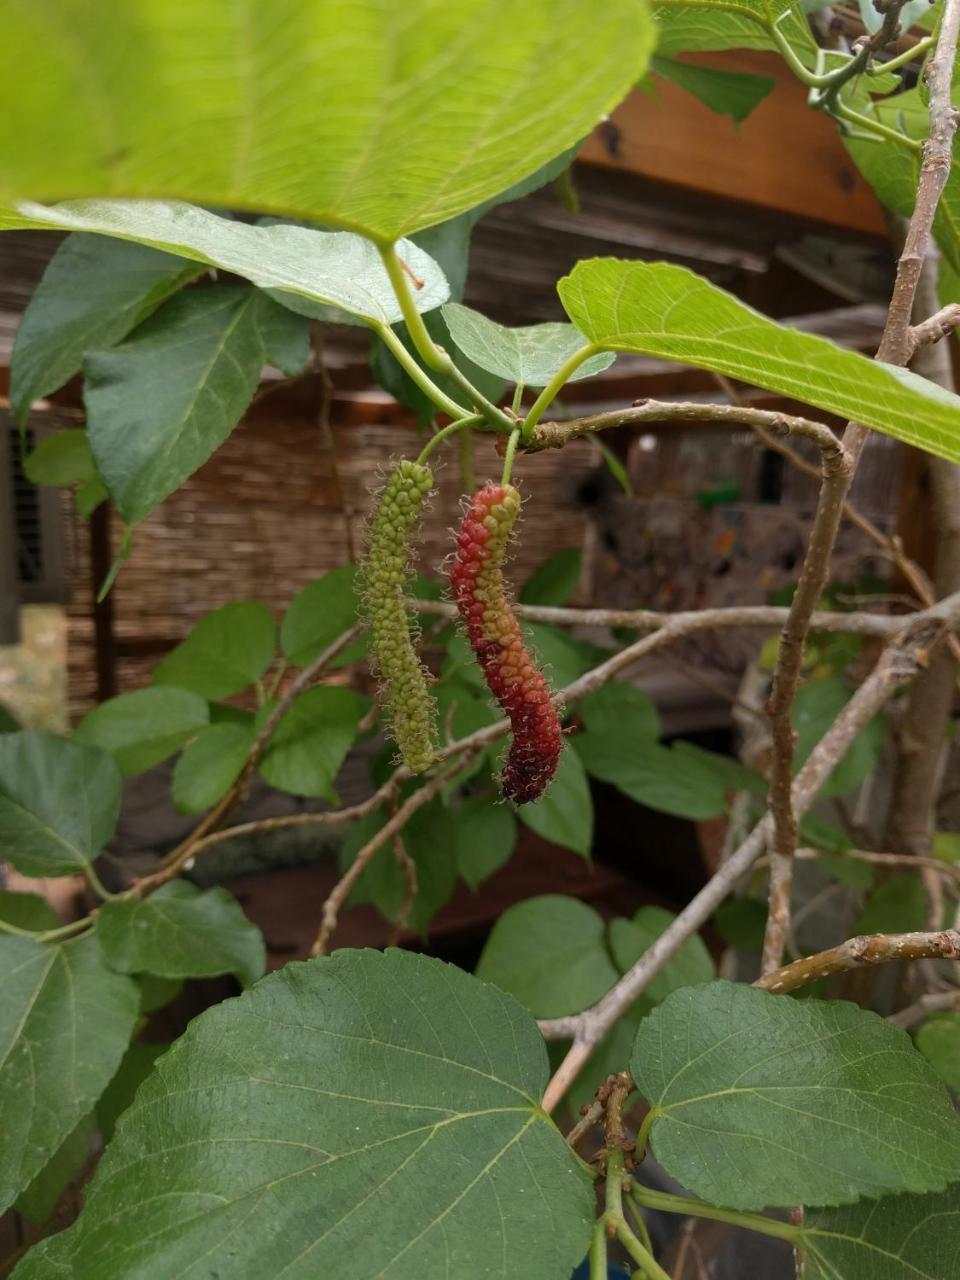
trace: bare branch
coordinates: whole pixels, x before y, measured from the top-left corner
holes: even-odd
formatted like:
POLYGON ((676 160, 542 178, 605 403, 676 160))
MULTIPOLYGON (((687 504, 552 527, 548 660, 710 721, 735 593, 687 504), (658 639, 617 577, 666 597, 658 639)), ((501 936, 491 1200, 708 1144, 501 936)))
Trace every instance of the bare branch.
MULTIPOLYGON (((549 1083, 543 1102, 544 1110, 551 1111, 561 1099, 589 1057, 594 1047, 693 933, 697 931, 763 853, 773 828, 769 812, 710 880, 619 982, 593 1007, 575 1016, 539 1022, 541 1031, 547 1039, 574 1039, 571 1047, 549 1083)), ((795 811, 801 817, 812 804, 817 793, 851 743, 897 688, 915 675, 926 648, 933 638, 931 632, 923 630, 888 647, 811 755, 794 780, 792 798, 795 811)))
POLYGON ((948 336, 960 325, 960 304, 948 304, 921 322, 910 327, 908 331, 908 341, 911 356, 922 346, 936 343, 948 336))
POLYGON ((904 1029, 908 1029, 923 1021, 933 1012, 960 1010, 960 989, 949 992, 925 994, 916 1002, 893 1014, 887 1020, 904 1029))
POLYGON ((761 977, 753 985, 777 994, 793 991, 812 982, 854 969, 907 960, 930 959, 960 960, 960 932, 951 929, 942 931, 863 935, 849 939, 838 946, 798 960, 761 977))

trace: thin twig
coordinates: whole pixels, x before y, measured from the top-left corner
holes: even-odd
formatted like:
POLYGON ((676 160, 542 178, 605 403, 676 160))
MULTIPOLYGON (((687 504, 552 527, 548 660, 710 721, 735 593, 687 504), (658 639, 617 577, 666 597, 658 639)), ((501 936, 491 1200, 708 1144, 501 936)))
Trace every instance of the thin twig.
POLYGON ((889 1016, 887 1020, 904 1029, 909 1029, 926 1019, 930 1013, 955 1010, 960 1012, 960 990, 938 993, 929 993, 922 996, 914 1003, 889 1016))
POLYGON ((401 832, 397 830, 391 838, 394 856, 402 871, 405 883, 405 896, 395 919, 389 945, 395 946, 407 927, 418 891, 418 879, 416 863, 407 850, 401 832))
POLYGON ((899 961, 925 959, 960 960, 960 932, 951 929, 941 931, 862 935, 847 940, 840 945, 793 962, 761 977, 753 985, 778 994, 792 991, 816 981, 858 968, 869 967, 899 961))
POLYGON ((598 1097, 588 1108, 566 1136, 565 1140, 572 1149, 576 1149, 577 1145, 591 1132, 596 1129, 604 1116, 605 1102, 598 1097))
POLYGON ((934 344, 949 336, 960 324, 960 304, 953 303, 941 308, 920 322, 910 327, 908 331, 908 341, 912 357, 921 346, 934 344))

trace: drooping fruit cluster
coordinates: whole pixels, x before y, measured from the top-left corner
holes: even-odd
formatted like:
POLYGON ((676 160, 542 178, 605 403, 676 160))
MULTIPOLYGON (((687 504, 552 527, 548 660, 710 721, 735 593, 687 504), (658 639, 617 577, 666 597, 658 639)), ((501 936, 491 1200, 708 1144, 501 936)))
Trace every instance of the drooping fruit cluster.
POLYGON ((390 475, 369 531, 367 554, 360 570, 359 580, 363 612, 371 628, 373 651, 378 662, 384 701, 393 736, 405 765, 414 773, 424 772, 434 761, 434 703, 428 688, 428 676, 415 651, 416 628, 408 616, 402 600, 409 570, 409 545, 419 525, 423 503, 434 483, 429 467, 403 459, 390 475))
POLYGON ((506 593, 502 568, 509 537, 520 510, 520 495, 514 486, 488 482, 473 496, 460 527, 455 558, 450 576, 455 600, 488 685, 512 723, 513 738, 501 779, 504 796, 520 804, 538 799, 555 773, 562 745, 561 725, 546 681, 529 654, 506 593))

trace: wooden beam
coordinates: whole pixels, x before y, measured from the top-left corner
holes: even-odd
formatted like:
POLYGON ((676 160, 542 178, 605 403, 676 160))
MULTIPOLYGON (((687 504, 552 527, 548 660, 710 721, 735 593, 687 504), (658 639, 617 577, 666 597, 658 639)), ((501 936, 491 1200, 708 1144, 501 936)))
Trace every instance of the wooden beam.
POLYGON ((840 228, 876 235, 888 234, 881 206, 847 154, 833 120, 807 106, 805 89, 776 54, 747 50, 684 56, 681 60, 699 66, 774 77, 776 88, 740 126, 712 112, 686 91, 657 76, 655 97, 634 91, 592 135, 579 155, 581 160, 717 196, 807 218, 840 228))

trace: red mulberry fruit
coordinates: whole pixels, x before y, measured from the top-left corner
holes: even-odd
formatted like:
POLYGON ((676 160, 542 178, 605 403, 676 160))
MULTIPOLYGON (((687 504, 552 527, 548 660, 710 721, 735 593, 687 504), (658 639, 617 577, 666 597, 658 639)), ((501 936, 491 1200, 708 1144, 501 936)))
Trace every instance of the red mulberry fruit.
POLYGON ((562 744, 562 731, 546 680, 529 655, 506 593, 502 567, 508 540, 520 509, 520 495, 514 486, 487 482, 472 499, 460 527, 451 581, 456 604, 490 689, 512 723, 513 739, 500 781, 505 796, 520 805, 539 798, 556 771, 562 744))

